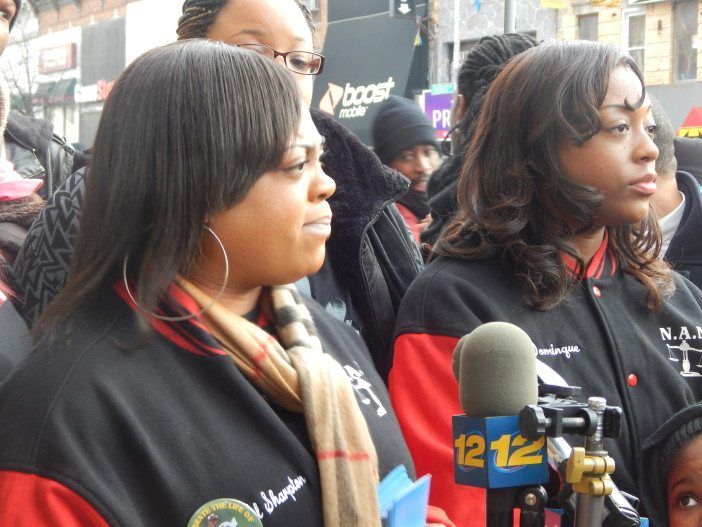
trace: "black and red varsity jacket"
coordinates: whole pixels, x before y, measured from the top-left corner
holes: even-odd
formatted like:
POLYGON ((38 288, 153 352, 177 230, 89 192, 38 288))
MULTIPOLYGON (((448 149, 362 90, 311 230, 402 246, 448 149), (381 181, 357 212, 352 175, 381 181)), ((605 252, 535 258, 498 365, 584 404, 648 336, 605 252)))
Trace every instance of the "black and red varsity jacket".
MULTIPOLYGON (((224 497, 247 503, 266 527, 323 526, 318 470, 303 416, 272 405, 245 377, 200 322, 154 323, 154 336, 137 348, 137 314, 111 289, 97 302, 70 318, 65 338, 44 338, 0 388, 0 524, 4 527, 27 525, 70 527, 186 525, 200 507, 224 497)), ((412 463, 385 388, 359 335, 329 315, 311 299, 308 304, 325 351, 337 359, 347 372, 377 449, 381 477, 401 463, 413 474, 412 463)), ((185 311, 197 311, 193 301, 182 292, 177 300, 185 311)))
POLYGON ((410 288, 402 303, 397 323, 393 365, 389 385, 391 398, 419 475, 432 473, 431 503, 444 509, 455 523, 467 527, 482 527, 486 524, 484 494, 481 490, 454 485, 451 416, 461 414, 457 383, 452 372, 452 353, 458 340, 481 324, 493 321, 510 322, 522 328, 535 343, 537 358, 561 374, 570 385, 581 386, 583 397, 604 396, 610 405, 622 406, 624 416, 620 440, 606 440, 606 448, 616 461, 614 480, 620 489, 636 495, 639 451, 642 441, 678 410, 702 398, 702 292, 680 275, 675 275, 676 293, 666 300, 659 314, 645 306, 646 292, 644 286, 620 268, 619 259, 609 250, 606 238, 575 291, 556 308, 546 311, 530 308, 523 300, 521 289, 511 272, 494 260, 470 261, 441 257, 431 262, 410 288))

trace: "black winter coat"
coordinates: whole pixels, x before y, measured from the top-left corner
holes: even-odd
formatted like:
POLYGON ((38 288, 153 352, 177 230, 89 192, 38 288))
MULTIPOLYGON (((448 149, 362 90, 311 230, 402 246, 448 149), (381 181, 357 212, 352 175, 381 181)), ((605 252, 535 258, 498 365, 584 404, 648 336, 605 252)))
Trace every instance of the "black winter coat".
MULTIPOLYGON (((319 471, 303 414, 288 411, 269 402, 240 371, 231 358, 199 324, 155 324, 157 331, 141 349, 123 349, 138 338, 138 316, 113 291, 108 291, 95 302, 67 320, 70 338, 43 339, 0 389, 0 451, 0 511, 4 525, 21 525, 21 517, 41 517, 43 525, 65 525, 99 527, 184 526, 201 506, 222 498, 233 498, 248 504, 266 527, 323 527, 319 471)), ((306 301, 324 350, 344 366, 377 451, 380 477, 402 463, 414 474, 412 463, 384 387, 357 332, 330 317, 315 301, 306 301)))

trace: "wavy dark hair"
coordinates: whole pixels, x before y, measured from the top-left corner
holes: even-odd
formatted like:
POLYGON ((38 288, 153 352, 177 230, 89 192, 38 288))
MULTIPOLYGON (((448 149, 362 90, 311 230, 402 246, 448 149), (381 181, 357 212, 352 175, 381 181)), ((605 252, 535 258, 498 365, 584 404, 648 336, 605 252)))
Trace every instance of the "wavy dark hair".
MULTIPOLYGON (((611 72, 618 66, 628 67, 641 81, 643 93, 639 101, 625 101, 633 110, 643 104, 646 94, 643 76, 633 60, 613 46, 587 41, 557 41, 542 44, 517 55, 496 78, 487 92, 459 179, 458 193, 460 210, 434 249, 436 254, 468 259, 496 258, 512 269, 523 290, 526 302, 539 309, 550 309, 563 302, 579 280, 567 271, 561 254, 566 253, 577 262, 580 276, 586 267, 570 239, 573 233, 559 216, 565 210, 585 231, 592 226, 604 199, 596 188, 580 185, 570 180, 558 164, 557 149, 562 144, 582 145, 601 130, 598 110, 605 98, 611 72)), ((647 303, 651 309, 660 309, 662 294, 671 293, 674 287, 669 267, 657 258, 662 243, 656 218, 651 208, 647 217, 640 223, 607 228, 611 247, 623 258, 625 271, 638 279, 648 289, 647 303)))
POLYGON ((143 310, 152 313, 177 273, 186 273, 197 260, 205 226, 209 219, 239 203, 262 174, 277 167, 299 128, 302 101, 292 78, 282 66, 252 51, 202 39, 176 43, 152 50, 135 60, 118 79, 105 105, 94 143, 92 162, 86 180, 85 200, 67 284, 46 309, 34 329, 35 337, 55 327, 121 277, 122 263, 127 255, 136 300, 143 310))

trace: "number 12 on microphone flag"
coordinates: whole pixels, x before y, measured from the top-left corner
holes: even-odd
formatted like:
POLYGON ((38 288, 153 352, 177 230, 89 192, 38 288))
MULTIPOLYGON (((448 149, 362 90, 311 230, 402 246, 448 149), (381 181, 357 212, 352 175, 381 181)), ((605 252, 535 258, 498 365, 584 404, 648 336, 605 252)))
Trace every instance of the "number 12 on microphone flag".
POLYGON ((525 439, 519 432, 518 416, 504 416, 481 418, 458 415, 453 417, 453 436, 455 479, 456 484, 492 489, 514 487, 544 483, 548 481, 548 462, 545 436, 533 441, 525 439))

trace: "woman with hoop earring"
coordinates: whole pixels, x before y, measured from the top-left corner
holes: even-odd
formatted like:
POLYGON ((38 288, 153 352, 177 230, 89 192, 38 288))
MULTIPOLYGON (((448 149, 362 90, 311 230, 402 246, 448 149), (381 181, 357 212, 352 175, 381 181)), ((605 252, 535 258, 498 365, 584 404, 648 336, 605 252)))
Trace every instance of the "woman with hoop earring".
POLYGON ((332 214, 326 199, 336 190, 333 181, 321 170, 322 141, 289 74, 281 66, 249 50, 203 40, 179 43, 149 51, 130 65, 117 82, 105 106, 96 138, 77 244, 67 285, 48 307, 34 329, 39 340, 32 354, 14 371, 0 391, 0 513, 13 525, 14 514, 37 513, 45 525, 201 525, 215 510, 220 521, 248 519, 246 525, 287 526, 380 525, 376 490, 378 481, 399 464, 413 467, 383 384, 359 335, 288 285, 317 270, 323 263, 332 214))

